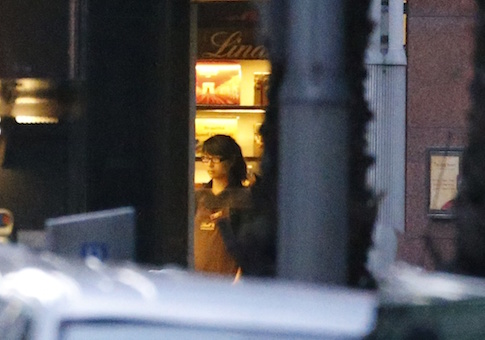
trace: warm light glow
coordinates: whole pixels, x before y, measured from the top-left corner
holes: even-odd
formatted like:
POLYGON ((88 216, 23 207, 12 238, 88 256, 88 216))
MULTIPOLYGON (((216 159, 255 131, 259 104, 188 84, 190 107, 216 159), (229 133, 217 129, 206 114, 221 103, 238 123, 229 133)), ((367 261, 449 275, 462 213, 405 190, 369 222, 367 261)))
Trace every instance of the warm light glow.
POLYGON ((219 105, 240 105, 241 68, 241 64, 219 63, 197 63, 196 68, 196 104, 219 105))
POLYGON ((16 80, 17 86, 17 90, 21 92, 24 92, 43 90, 49 89, 53 84, 53 82, 49 80, 45 79, 31 78, 21 78, 16 80))
POLYGON ((44 98, 28 97, 19 97, 15 99, 15 104, 39 104, 46 103, 50 100, 44 98))
POLYGON ((208 138, 214 135, 219 134, 223 134, 235 137, 237 133, 238 118, 196 118, 195 123, 195 129, 196 139, 200 142, 204 141, 208 138))
POLYGON ((196 66, 196 70, 201 73, 202 73, 206 76, 213 75, 215 75, 219 73, 219 71, 240 71, 241 67, 239 64, 231 64, 221 63, 215 64, 205 63, 207 64, 201 63, 197 63, 196 66))
MULTIPOLYGON (((233 109, 231 108, 230 112, 234 114, 239 114, 237 113, 246 114, 251 113, 264 114, 265 112, 265 110, 261 109, 233 109)), ((216 113, 223 113, 227 114, 228 111, 223 109, 211 109, 207 110, 199 109, 198 112, 205 113, 203 112, 216 113)))
POLYGON ((56 117, 36 116, 15 116, 15 121, 20 124, 54 124, 59 122, 59 119, 56 117))

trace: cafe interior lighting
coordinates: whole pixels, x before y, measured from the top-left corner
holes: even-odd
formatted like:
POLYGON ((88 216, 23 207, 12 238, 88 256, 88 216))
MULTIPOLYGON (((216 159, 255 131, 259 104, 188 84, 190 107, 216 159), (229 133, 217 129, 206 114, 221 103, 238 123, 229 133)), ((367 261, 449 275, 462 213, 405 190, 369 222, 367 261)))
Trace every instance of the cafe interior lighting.
POLYGON ((196 64, 196 69, 197 71, 202 73, 206 76, 216 75, 221 71, 240 71, 241 67, 239 64, 219 63, 200 63, 200 62, 196 64))
POLYGON ((33 104, 43 104, 48 103, 48 99, 44 98, 28 97, 20 97, 15 99, 15 104, 19 105, 26 104, 26 105, 33 104))
MULTIPOLYGON (((231 109, 231 111, 230 112, 234 114, 246 114, 251 113, 264 114, 265 112, 265 110, 261 109, 231 109)), ((227 110, 221 109, 211 109, 209 110, 205 110, 208 111, 214 113, 227 113, 227 110)), ((204 110, 200 110, 200 111, 204 111, 204 110)))
POLYGON ((8 114, 14 118, 17 123, 22 124, 54 124, 59 122, 59 116, 61 112, 61 108, 58 99, 58 85, 55 81, 48 79, 26 78, 15 79, 12 91, 13 97, 12 106, 8 114))
POLYGON ((26 116, 18 115, 20 116, 15 116, 15 121, 19 124, 55 124, 59 122, 59 120, 57 117, 39 116, 26 116))

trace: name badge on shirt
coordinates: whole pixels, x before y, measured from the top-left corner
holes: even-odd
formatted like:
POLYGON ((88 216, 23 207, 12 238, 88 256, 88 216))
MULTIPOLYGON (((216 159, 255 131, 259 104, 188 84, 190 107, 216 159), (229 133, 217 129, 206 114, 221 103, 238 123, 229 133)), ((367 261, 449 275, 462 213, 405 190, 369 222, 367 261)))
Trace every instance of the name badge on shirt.
POLYGON ((223 213, 221 209, 220 211, 217 211, 211 214, 210 216, 210 220, 214 220, 219 218, 221 217, 223 213))
POLYGON ((212 231, 215 230, 215 223, 213 222, 202 222, 200 226, 200 230, 208 231, 212 231))

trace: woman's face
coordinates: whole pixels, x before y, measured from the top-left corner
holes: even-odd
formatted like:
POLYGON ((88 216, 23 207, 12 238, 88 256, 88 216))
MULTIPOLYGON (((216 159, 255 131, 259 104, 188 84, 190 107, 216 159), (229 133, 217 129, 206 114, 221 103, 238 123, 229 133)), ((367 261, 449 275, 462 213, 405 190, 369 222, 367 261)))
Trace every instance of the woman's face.
POLYGON ((230 165, 228 160, 226 160, 220 156, 207 154, 202 155, 202 160, 206 167, 208 173, 211 178, 216 180, 220 179, 224 180, 228 178, 229 170, 230 165))

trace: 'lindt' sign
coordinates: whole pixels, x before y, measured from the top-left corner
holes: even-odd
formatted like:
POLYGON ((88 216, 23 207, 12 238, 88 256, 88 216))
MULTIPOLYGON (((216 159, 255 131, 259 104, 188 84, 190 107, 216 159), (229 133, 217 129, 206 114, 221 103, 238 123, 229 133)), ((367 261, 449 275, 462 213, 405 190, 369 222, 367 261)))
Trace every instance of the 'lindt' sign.
POLYGON ((243 31, 228 32, 226 31, 219 31, 211 34, 205 43, 203 38, 199 43, 199 57, 203 59, 268 59, 268 53, 263 45, 255 45, 244 41, 243 31))

